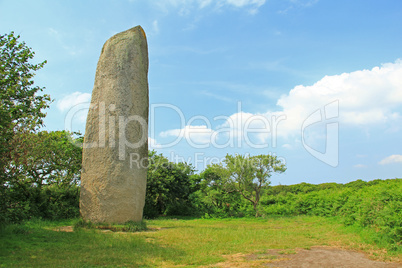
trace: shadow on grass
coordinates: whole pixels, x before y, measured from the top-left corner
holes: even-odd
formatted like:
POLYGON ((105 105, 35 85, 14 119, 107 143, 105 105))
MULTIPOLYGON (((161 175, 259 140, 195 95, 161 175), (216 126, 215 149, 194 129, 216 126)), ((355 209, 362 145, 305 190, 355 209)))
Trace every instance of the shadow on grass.
POLYGON ((109 267, 123 266, 136 267, 154 267, 161 263, 176 263, 186 253, 179 250, 166 246, 155 241, 149 241, 146 237, 131 234, 113 233, 104 233, 94 230, 78 230, 74 232, 62 232, 41 228, 30 228, 24 225, 18 226, 10 226, 1 231, 0 236, 0 266, 11 267, 41 266, 84 267, 102 266, 109 267))

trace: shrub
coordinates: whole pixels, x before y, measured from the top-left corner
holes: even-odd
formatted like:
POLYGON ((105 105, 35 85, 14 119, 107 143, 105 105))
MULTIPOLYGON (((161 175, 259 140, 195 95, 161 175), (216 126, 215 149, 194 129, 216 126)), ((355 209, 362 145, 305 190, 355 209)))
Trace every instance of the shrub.
POLYGON ((402 237, 402 179, 395 179, 391 180, 378 180, 367 182, 359 180, 345 184, 323 184, 314 186, 304 183, 299 185, 285 186, 275 186, 269 191, 272 195, 263 197, 261 202, 264 207, 264 212, 269 215, 306 215, 329 216, 340 216, 345 225, 356 225, 365 228, 373 228, 377 233, 378 240, 384 240, 395 248, 401 245, 402 237))

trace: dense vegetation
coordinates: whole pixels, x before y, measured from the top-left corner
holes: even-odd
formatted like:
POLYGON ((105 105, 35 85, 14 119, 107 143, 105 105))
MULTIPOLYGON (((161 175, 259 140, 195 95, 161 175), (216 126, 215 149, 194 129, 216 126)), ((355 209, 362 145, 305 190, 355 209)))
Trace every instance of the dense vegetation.
POLYGON ((79 188, 82 157, 82 150, 75 143, 80 142, 83 138, 74 138, 71 134, 64 131, 55 131, 53 132, 42 131, 35 133, 27 133, 23 135, 18 135, 25 149, 30 152, 20 154, 18 159, 12 158, 8 166, 7 174, 9 179, 5 182, 5 188, 3 191, 4 209, 2 213, 2 221, 6 223, 9 222, 18 222, 33 218, 56 219, 74 218, 79 216, 79 188), (9 172, 12 167, 13 171, 9 172))
POLYGON ((388 180, 375 180, 368 182, 360 180, 355 181, 345 184, 327 183, 315 185, 305 183, 288 186, 279 186, 271 187, 264 196, 262 203, 264 210, 267 215, 307 215, 330 216, 338 216, 345 225, 356 225, 362 227, 366 227, 375 229, 378 235, 377 240, 381 240, 395 248, 402 246, 402 179, 392 179, 388 180))
MULTIPOLYGON (((272 155, 245 156, 237 155, 227 155, 223 163, 210 166, 197 175, 194 168, 186 163, 172 163, 162 155, 150 150, 149 156, 148 181, 144 215, 147 219, 162 216, 192 216, 208 218, 281 216, 312 215, 328 217, 339 217, 344 225, 352 225, 375 230, 377 241, 395 249, 401 247, 402 235, 402 179, 366 181, 359 180, 346 184, 327 183, 316 185, 304 183, 287 186, 270 186, 269 178, 273 173, 286 171, 285 165, 272 155)), ((18 41, 19 37, 12 34, 0 36, 0 221, 0 225, 15 223, 34 218, 55 220, 79 217, 79 192, 82 150, 77 144, 82 142, 82 136, 64 131, 40 131, 45 115, 43 111, 50 104, 50 96, 39 94, 43 88, 35 86, 32 79, 35 71, 43 67, 44 63, 33 65, 28 62, 35 55, 25 44, 18 41)))

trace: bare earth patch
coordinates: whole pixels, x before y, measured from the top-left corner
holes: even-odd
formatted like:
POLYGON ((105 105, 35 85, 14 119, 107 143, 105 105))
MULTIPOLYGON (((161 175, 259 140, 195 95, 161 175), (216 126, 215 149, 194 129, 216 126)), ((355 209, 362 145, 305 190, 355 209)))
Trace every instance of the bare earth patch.
POLYGON ((402 267, 402 263, 390 263, 371 260, 369 259, 362 253, 335 248, 327 247, 313 247, 309 250, 303 249, 298 249, 294 251, 290 250, 267 250, 265 253, 248 255, 244 254, 237 254, 225 256, 227 261, 210 266, 211 267, 284 267, 311 268, 320 267, 367 268, 375 268, 380 267, 393 268, 402 267))
POLYGON ((68 232, 72 232, 74 231, 74 227, 72 226, 60 226, 62 227, 58 227, 52 230, 55 230, 53 231, 68 232))

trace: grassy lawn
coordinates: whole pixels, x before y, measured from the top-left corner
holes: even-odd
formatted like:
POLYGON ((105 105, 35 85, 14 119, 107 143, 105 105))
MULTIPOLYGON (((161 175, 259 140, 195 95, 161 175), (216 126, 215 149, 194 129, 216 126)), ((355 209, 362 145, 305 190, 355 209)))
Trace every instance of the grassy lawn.
POLYGON ((97 266, 114 267, 187 267, 198 266, 214 267, 218 263, 228 263, 228 267, 247 262, 249 267, 260 264, 271 257, 265 253, 270 249, 279 249, 280 254, 286 255, 295 253, 295 249, 300 248, 308 249, 313 246, 333 246, 342 248, 362 251, 376 259, 397 261, 402 259, 402 254, 388 252, 370 243, 363 242, 362 235, 351 229, 344 226, 333 219, 303 216, 299 217, 256 219, 162 219, 147 221, 148 227, 155 230, 146 232, 132 233, 104 232, 97 230, 80 229, 74 232, 54 231, 62 226, 74 225, 76 221, 54 222, 33 221, 18 227, 9 227, 0 234, 0 267, 60 266, 67 267, 93 267, 97 266))

